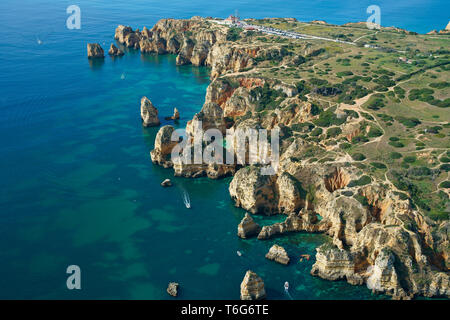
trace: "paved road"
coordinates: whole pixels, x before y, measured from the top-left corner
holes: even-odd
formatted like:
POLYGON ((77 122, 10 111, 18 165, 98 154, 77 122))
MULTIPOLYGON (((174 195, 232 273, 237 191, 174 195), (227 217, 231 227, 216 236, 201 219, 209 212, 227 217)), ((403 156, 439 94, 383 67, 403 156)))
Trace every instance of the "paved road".
POLYGON ((240 26, 243 27, 250 27, 267 34, 275 35, 295 39, 314 39, 319 40, 330 41, 338 43, 342 43, 352 45, 357 45, 353 42, 343 41, 341 40, 322 37, 305 34, 289 31, 282 30, 269 27, 267 27, 256 25, 249 24, 243 21, 240 21, 240 26))

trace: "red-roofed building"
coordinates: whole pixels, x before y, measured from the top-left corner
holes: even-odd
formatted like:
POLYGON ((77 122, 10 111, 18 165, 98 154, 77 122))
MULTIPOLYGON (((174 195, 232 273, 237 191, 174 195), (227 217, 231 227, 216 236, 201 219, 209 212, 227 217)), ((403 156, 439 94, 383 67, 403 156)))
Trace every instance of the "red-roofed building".
POLYGON ((231 15, 229 17, 225 19, 225 23, 226 22, 230 24, 237 24, 239 21, 239 17, 231 15))

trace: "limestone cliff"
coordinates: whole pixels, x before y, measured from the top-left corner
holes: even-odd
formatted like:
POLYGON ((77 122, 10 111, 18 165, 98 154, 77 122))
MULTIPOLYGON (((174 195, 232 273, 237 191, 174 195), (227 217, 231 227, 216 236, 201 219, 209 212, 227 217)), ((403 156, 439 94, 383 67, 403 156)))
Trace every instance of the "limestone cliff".
POLYGON ((171 158, 171 153, 173 149, 177 143, 177 141, 172 141, 171 138, 174 131, 175 130, 173 126, 168 125, 160 128, 156 136, 155 140, 154 149, 150 153, 151 159, 153 163, 160 165, 166 168, 172 167, 173 165, 171 158))
MULTIPOLYGON (((152 161, 165 167, 173 167, 175 175, 190 177, 207 176, 211 178, 234 175, 229 187, 230 195, 235 204, 253 214, 287 214, 285 221, 262 227, 257 239, 263 240, 278 235, 302 231, 327 233, 331 242, 318 248, 312 274, 331 280, 344 279, 353 284, 365 284, 374 291, 390 294, 395 298, 404 299, 418 295, 450 297, 449 271, 449 222, 445 221, 439 224, 427 218, 387 184, 363 172, 354 161, 350 161, 348 155, 325 141, 302 138, 305 128, 318 117, 316 102, 299 95, 296 86, 253 74, 250 69, 275 57, 285 66, 293 61, 278 44, 255 46, 227 40, 226 27, 211 24, 206 19, 197 18, 186 20, 163 19, 152 28, 133 31, 130 27, 118 26, 115 38, 128 47, 139 48, 143 53, 176 54, 178 63, 211 66, 211 83, 207 90, 204 105, 192 120, 202 120, 202 130, 214 128, 224 133, 226 129, 249 128, 280 129, 281 145, 280 165, 275 175, 261 175, 260 167, 244 165, 217 165, 173 163, 170 156, 175 143, 169 140, 174 127, 166 126, 159 129, 151 155, 152 161)), ((262 279, 248 271, 241 287, 241 297, 246 299, 264 297, 262 279)), ((359 120, 348 117, 339 138, 351 140, 363 131, 359 120)), ((189 121, 186 128, 188 139, 192 139, 196 132, 195 121, 189 121)), ((241 235, 245 234, 248 219, 240 224, 241 235)), ((312 49, 305 44, 305 54, 312 49)))

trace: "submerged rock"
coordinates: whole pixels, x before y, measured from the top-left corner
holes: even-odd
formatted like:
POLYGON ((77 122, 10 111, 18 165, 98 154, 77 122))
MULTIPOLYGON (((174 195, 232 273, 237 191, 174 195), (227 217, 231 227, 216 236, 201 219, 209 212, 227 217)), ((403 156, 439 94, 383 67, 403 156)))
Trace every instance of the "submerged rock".
POLYGON ((261 228, 253 219, 247 212, 244 217, 238 226, 238 236, 242 238, 248 238, 252 236, 257 235, 261 230, 261 228))
POLYGON ((95 43, 89 43, 87 46, 87 50, 88 58, 103 58, 104 56, 104 51, 100 45, 101 44, 95 43))
POLYGON ((154 107, 152 103, 147 97, 143 97, 141 100, 141 117, 143 121, 143 125, 146 127, 155 126, 161 125, 158 117, 158 110, 154 107))
POLYGON ((248 270, 245 275, 240 287, 240 300, 258 300, 266 298, 266 293, 264 287, 264 283, 262 279, 254 272, 250 270, 248 270))
POLYGON ((283 247, 275 244, 270 249, 268 253, 267 253, 265 257, 270 260, 272 260, 285 265, 289 264, 290 259, 287 253, 283 247))
POLYGON ((114 56, 123 56, 124 54, 124 52, 118 48, 113 44, 112 43, 108 52, 109 55, 114 56))
POLYGON ((170 179, 165 179, 161 184, 162 187, 168 187, 172 186, 172 183, 170 179))
POLYGON ((178 293, 178 288, 179 284, 175 282, 171 282, 168 284, 167 293, 170 295, 174 297, 176 297, 178 293))

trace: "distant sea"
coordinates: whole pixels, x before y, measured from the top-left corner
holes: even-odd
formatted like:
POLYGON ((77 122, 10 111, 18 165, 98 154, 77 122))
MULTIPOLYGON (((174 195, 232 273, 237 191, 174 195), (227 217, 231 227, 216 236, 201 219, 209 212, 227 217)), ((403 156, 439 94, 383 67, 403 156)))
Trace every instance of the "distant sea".
MULTIPOLYGON (((239 240, 235 230, 245 211, 233 207, 227 188, 230 178, 223 181, 174 179, 174 188, 162 189, 158 184, 166 178, 172 178, 172 171, 151 165, 149 154, 158 128, 142 128, 139 113, 140 98, 146 94, 157 107, 162 117, 170 115, 175 106, 181 111, 181 127, 201 108, 209 81, 209 69, 189 66, 176 67, 174 56, 144 56, 132 49, 122 58, 112 59, 108 57, 101 63, 90 63, 86 57, 86 43, 99 42, 106 50, 113 41, 114 29, 119 24, 150 27, 161 18, 188 18, 195 15, 225 17, 237 9, 242 17, 293 17, 305 21, 320 19, 339 24, 352 21, 366 21, 366 7, 374 3, 381 7, 381 23, 385 26, 393 25, 422 33, 445 27, 448 21, 448 1, 300 1, 229 1, 217 3, 209 1, 118 1, 80 0, 76 1, 2 0, 0 4, 0 27, 2 31, 0 46, 0 222, 0 298, 51 299, 159 299, 168 298, 165 289, 169 280, 181 283, 180 299, 238 299, 240 283, 247 269, 253 269, 264 279, 269 299, 288 299, 283 290, 283 283, 289 280, 293 299, 383 299, 362 286, 351 286, 344 282, 331 282, 310 276, 309 271, 314 260, 298 262, 301 253, 314 255, 316 247, 325 241, 326 236, 302 233, 269 241, 239 240), (274 242, 286 247, 294 261, 287 267, 265 260, 264 255, 274 242), (73 264, 81 267, 82 290, 69 291, 66 287, 66 267, 73 264), (73 3, 81 8, 81 30, 68 30, 66 8, 73 3), (192 209, 185 209, 181 196, 184 190, 190 194, 192 209), (240 257, 236 254, 237 249, 244 254, 240 257)), ((284 219, 255 217, 263 225, 284 219)))

